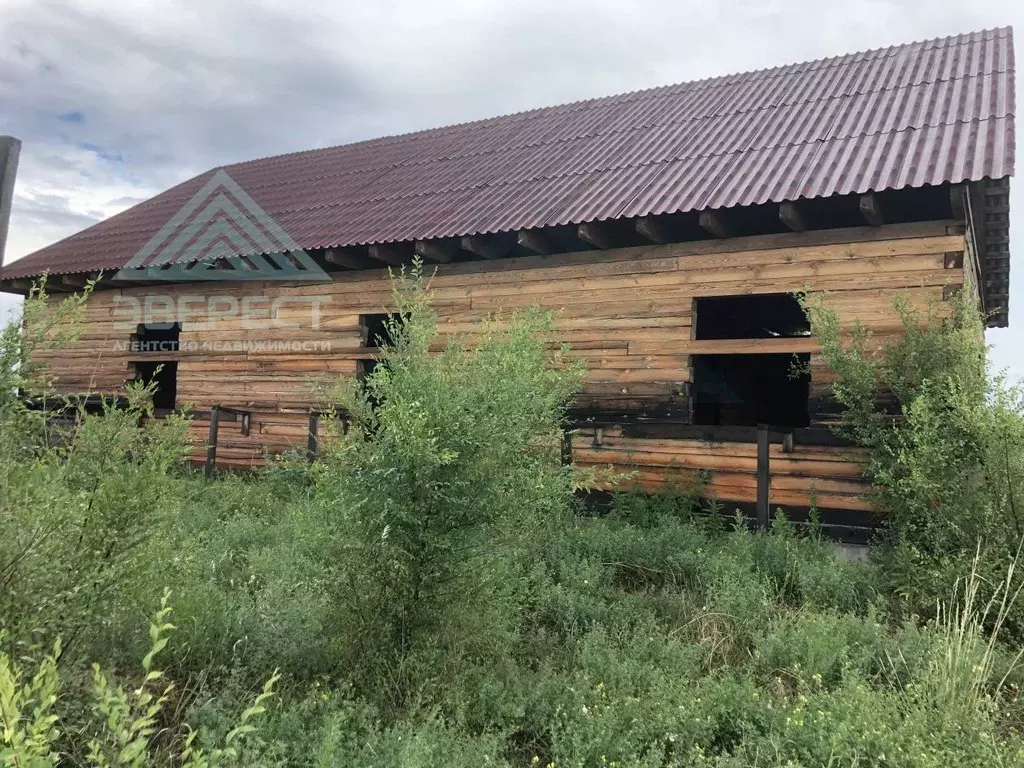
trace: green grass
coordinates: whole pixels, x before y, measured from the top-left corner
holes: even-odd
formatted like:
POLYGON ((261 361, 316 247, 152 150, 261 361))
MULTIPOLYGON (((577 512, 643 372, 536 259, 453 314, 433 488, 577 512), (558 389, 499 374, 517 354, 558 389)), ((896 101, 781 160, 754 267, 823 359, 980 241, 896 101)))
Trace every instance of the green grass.
MULTIPOLYGON (((1017 478, 971 493, 928 497, 949 445, 964 446, 962 426, 978 399, 958 411, 952 443, 926 406, 900 456, 899 487, 921 481, 907 501, 871 563, 839 560, 834 546, 779 521, 770 532, 755 533, 695 514, 691 498, 622 492, 604 518, 579 515, 572 492, 590 478, 560 463, 557 438, 565 406, 582 374, 537 341, 551 320, 533 313, 483 328, 475 344, 430 351, 435 325, 421 284, 415 280, 395 297, 408 320, 365 387, 347 385, 331 396, 351 413, 351 430, 326 441, 321 462, 283 462, 247 475, 207 478, 184 467, 184 419, 136 428, 147 393, 133 390, 129 409, 86 418, 73 442, 47 448, 39 415, 25 410, 12 391, 28 384, 24 336, 5 332, 0 341, 0 451, 0 765, 7 766, 481 766, 1024 766, 1018 656, 1020 582, 1010 521, 980 542, 954 530, 995 520, 1017 478)), ((958 478, 995 453, 959 457, 958 478)), ((999 421, 1020 427, 1019 412, 997 402, 999 421)))

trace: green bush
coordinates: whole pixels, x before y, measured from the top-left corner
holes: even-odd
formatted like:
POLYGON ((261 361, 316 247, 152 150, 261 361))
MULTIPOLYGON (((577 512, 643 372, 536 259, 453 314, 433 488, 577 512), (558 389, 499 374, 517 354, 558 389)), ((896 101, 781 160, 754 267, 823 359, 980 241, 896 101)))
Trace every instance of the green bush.
MULTIPOLYGON (((150 649, 143 659, 141 675, 136 687, 128 689, 113 682, 97 663, 92 668, 91 701, 82 729, 88 744, 86 764, 92 768, 119 766, 140 767, 168 761, 184 768, 212 768, 239 764, 239 743, 257 728, 250 721, 262 714, 279 676, 275 673, 265 684, 261 692, 224 737, 222 746, 208 752, 195 745, 195 733, 186 734, 180 744, 160 746, 158 721, 175 688, 174 683, 164 683, 164 672, 154 667, 154 661, 167 645, 169 632, 175 628, 170 623, 169 593, 165 593, 149 629, 150 649)), ((5 653, 0 654, 0 765, 41 768, 60 765, 59 743, 61 718, 55 713, 61 686, 57 663, 62 646, 58 639, 53 651, 37 662, 29 658, 35 669, 29 674, 5 653)))
POLYGON ((63 300, 55 311, 44 312, 44 295, 34 291, 25 304, 27 331, 19 335, 13 324, 0 335, 0 455, 0 630, 13 642, 63 635, 67 646, 88 656, 92 649, 83 646, 108 643, 111 617, 99 607, 131 581, 140 547, 152 534, 155 519, 179 498, 176 474, 187 458, 187 419, 173 416, 139 428, 139 421, 152 417, 151 391, 140 385, 129 386, 126 408, 105 407, 102 414, 87 414, 78 403, 53 396, 28 352, 56 344, 58 324, 73 322, 82 305, 82 296, 63 300), (54 426, 46 417, 46 410, 31 408, 19 392, 26 391, 75 417, 77 427, 54 426))
MULTIPOLYGON (((879 343, 859 325, 850 340, 841 333, 838 315, 821 299, 808 307, 813 329, 821 340, 823 357, 839 376, 833 392, 844 409, 841 431, 870 450, 869 476, 876 488, 878 504, 885 516, 885 527, 879 544, 894 591, 907 599, 911 610, 928 615, 970 569, 976 548, 980 548, 980 568, 990 582, 997 584, 1024 541, 1024 392, 988 375, 982 318, 965 293, 940 312, 937 306, 917 311, 898 298, 895 305, 903 326, 901 336, 879 343), (892 399, 896 409, 881 407, 879 393, 892 399)), ((1010 619, 1011 631, 1021 631, 1024 605, 1010 619)))
MULTIPOLYGON (((922 334, 887 373, 909 404, 897 420, 874 408, 878 361, 865 340, 857 358, 836 360, 845 381, 871 380, 870 408, 857 430, 872 451, 891 525, 876 563, 844 563, 830 544, 778 520, 770 532, 756 533, 698 514, 691 492, 649 496, 625 490, 605 517, 577 516, 572 491, 590 479, 560 462, 562 413, 582 374, 544 343, 549 320, 535 312, 484 325, 471 337, 442 347, 421 275, 397 282, 400 323, 367 380, 328 396, 345 407, 318 463, 283 459, 258 472, 207 478, 183 466, 185 420, 135 426, 148 407, 144 390, 132 393, 128 409, 84 418, 78 433, 48 441, 40 414, 11 396, 4 413, 0 556, 0 708, 4 718, 1 765, 458 766, 623 766, 1022 765, 1017 647, 1004 641, 1018 631, 1012 518, 994 519, 1015 504, 1017 406, 1011 392, 981 398, 915 381, 921 371, 952 364, 940 338, 922 334), (147 640, 135 628, 170 587, 174 595, 174 632, 164 605, 147 640), (942 461, 955 461, 960 489, 938 487, 942 461), (264 680, 279 668, 272 701, 264 680)), ((21 380, 30 336, 6 333, 3 381, 21 380)), ((969 349, 967 330, 953 344, 969 349)))
POLYGON ((437 350, 437 320, 429 304, 426 281, 417 267, 411 277, 400 276, 393 297, 398 312, 388 326, 391 343, 382 350, 375 369, 365 380, 337 390, 334 398, 346 411, 348 428, 327 444, 318 471, 319 503, 328 505, 340 532, 338 559, 345 563, 347 583, 337 596, 345 600, 358 637, 351 665, 378 670, 371 686, 389 691, 395 703, 405 703, 419 674, 442 674, 451 657, 485 657, 513 639, 531 551, 544 536, 567 518, 574 478, 560 458, 561 423, 565 406, 582 381, 582 368, 561 363, 547 352, 542 337, 551 319, 533 312, 514 316, 506 322, 484 322, 472 341, 453 339, 437 350))

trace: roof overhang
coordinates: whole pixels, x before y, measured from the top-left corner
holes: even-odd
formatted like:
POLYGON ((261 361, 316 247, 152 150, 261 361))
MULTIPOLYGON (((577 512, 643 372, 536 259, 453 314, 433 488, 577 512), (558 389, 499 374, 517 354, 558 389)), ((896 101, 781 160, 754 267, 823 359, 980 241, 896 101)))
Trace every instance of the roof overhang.
POLYGON ((1009 323, 1010 260, 1009 231, 1009 199, 1010 189, 1009 176, 997 179, 988 179, 967 184, 965 213, 972 242, 972 249, 978 260, 979 290, 987 327, 1007 327, 1009 323))

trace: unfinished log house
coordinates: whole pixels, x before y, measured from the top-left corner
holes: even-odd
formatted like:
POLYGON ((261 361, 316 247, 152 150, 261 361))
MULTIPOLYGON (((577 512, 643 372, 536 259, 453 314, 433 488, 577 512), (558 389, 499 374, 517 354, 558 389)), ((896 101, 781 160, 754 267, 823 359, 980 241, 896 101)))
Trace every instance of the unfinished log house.
POLYGON ((896 292, 921 305, 970 290, 993 327, 1008 324, 1008 179, 1013 169, 1013 53, 1010 29, 996 29, 789 66, 687 83, 331 148, 255 160, 212 170, 2 269, 2 289, 25 293, 32 279, 48 271, 50 291, 73 291, 100 275, 79 342, 42 355, 66 393, 118 394, 128 380, 158 378, 158 408, 194 408, 197 461, 215 458, 207 446, 211 416, 219 418, 216 462, 232 466, 260 464, 266 454, 306 446, 317 421, 309 381, 357 375, 373 362, 381 318, 390 309, 388 268, 407 264, 416 254, 437 271, 433 286, 444 333, 467 333, 486 314, 534 305, 560 311, 557 337, 590 367, 587 384, 574 405, 573 460, 631 470, 644 488, 656 489, 705 470, 706 493, 732 506, 783 506, 798 518, 814 502, 827 522, 850 535, 871 523, 857 452, 830 434, 829 376, 793 292, 826 292, 847 325, 858 319, 880 337, 899 330, 891 303, 896 292), (793 359, 806 363, 806 375, 790 376, 793 359))

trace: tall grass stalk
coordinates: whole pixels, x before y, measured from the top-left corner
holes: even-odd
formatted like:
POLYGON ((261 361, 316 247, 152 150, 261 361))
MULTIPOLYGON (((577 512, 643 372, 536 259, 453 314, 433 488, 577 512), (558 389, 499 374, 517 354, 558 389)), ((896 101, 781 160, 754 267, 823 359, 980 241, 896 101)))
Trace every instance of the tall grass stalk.
POLYGON ((1021 552, 1020 547, 1007 567, 1003 580, 993 585, 982 576, 982 550, 979 542, 968 574, 958 580, 949 599, 938 603, 934 625, 937 642, 921 677, 921 692, 935 711, 958 716, 973 714, 983 710, 991 700, 998 696, 1024 653, 1024 649, 1018 652, 996 684, 991 685, 995 670, 1000 634, 1024 586, 1024 580, 1017 584, 1016 572, 1021 552), (991 595, 982 608, 983 594, 990 591, 991 595))

